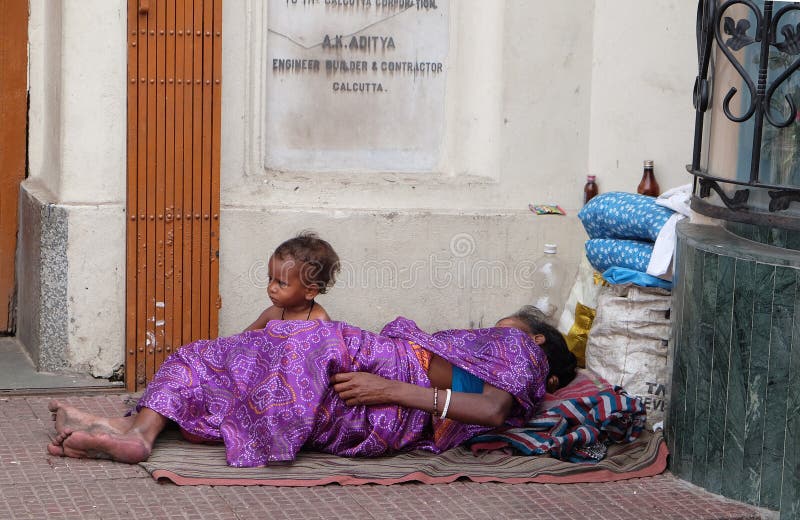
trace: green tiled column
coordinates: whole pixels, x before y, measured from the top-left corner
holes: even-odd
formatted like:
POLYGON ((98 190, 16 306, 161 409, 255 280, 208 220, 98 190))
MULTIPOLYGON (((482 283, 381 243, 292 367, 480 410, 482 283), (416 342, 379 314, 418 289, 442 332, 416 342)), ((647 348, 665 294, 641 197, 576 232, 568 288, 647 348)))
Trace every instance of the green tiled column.
POLYGON ((669 467, 673 473, 713 492, 744 502, 780 511, 782 519, 800 518, 800 252, 790 246, 796 242, 793 236, 748 229, 746 239, 717 226, 701 226, 683 222, 678 227, 678 241, 673 295, 672 382, 670 407, 666 424, 666 435, 671 454, 669 467), (762 237, 770 237, 763 243, 755 242, 762 237))

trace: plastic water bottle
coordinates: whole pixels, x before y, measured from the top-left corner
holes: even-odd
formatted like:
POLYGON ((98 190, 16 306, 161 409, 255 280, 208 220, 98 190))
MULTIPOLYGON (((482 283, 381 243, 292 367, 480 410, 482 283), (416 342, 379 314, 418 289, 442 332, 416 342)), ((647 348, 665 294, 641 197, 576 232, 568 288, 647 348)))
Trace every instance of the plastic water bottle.
POLYGON ((564 273, 564 268, 557 255, 557 244, 544 244, 544 255, 536 261, 536 266, 533 305, 543 313, 548 323, 555 326, 558 320, 557 311, 563 303, 564 273))

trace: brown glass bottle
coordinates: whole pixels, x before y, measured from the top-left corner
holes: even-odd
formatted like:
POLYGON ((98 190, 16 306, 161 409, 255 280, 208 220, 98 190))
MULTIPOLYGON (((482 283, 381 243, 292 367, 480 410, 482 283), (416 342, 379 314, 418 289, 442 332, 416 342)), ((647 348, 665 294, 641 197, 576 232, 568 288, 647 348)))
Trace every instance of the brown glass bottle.
POLYGON ((654 174, 653 161, 651 160, 645 160, 644 162, 642 178, 637 189, 637 193, 650 196, 657 197, 660 193, 660 188, 655 178, 654 174))
POLYGON ((596 176, 592 175, 588 175, 586 183, 584 186, 584 204, 588 203, 592 198, 598 194, 598 188, 596 182, 595 183, 596 176))

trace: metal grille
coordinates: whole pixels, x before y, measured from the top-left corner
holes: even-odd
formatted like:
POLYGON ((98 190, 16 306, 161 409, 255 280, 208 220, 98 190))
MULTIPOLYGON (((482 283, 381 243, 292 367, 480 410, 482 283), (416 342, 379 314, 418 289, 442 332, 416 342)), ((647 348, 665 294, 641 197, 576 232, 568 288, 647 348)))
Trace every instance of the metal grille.
POLYGON ((794 228, 800 226, 800 125, 797 107, 800 102, 800 23, 800 3, 744 0, 700 0, 698 4, 697 33, 699 68, 694 94, 696 121, 693 161, 688 169, 696 178, 693 207, 703 213, 729 220, 794 228), (713 151, 714 124, 727 127, 726 154, 734 156, 715 162, 707 158, 713 151), (730 171, 725 173, 719 163, 728 163, 730 171), (716 192, 717 204, 706 202, 716 192), (727 76, 727 81, 714 76, 727 76), (724 116, 730 123, 721 121, 724 116))

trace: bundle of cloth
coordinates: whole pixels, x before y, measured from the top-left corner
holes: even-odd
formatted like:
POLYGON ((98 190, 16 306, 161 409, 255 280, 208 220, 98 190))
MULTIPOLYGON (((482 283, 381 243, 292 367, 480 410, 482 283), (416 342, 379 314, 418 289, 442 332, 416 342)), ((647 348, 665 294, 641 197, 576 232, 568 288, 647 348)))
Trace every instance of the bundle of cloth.
POLYGON ((582 208, 578 215, 589 237, 585 245, 586 257, 593 268, 603 274, 603 278, 613 284, 630 283, 643 286, 671 289, 671 267, 675 244, 675 228, 678 221, 690 214, 689 203, 692 186, 688 184, 668 191, 657 198, 649 196, 623 192, 609 192, 594 197, 582 208))
POLYGON ((515 453, 525 455, 548 455, 564 461, 583 463, 595 463, 605 458, 609 444, 633 442, 642 433, 646 420, 646 410, 641 400, 628 395, 622 387, 612 385, 590 370, 580 369, 575 379, 568 385, 552 394, 547 393, 536 414, 527 424, 520 427, 503 427, 472 438, 466 444, 474 452, 498 449, 509 449, 515 453))

